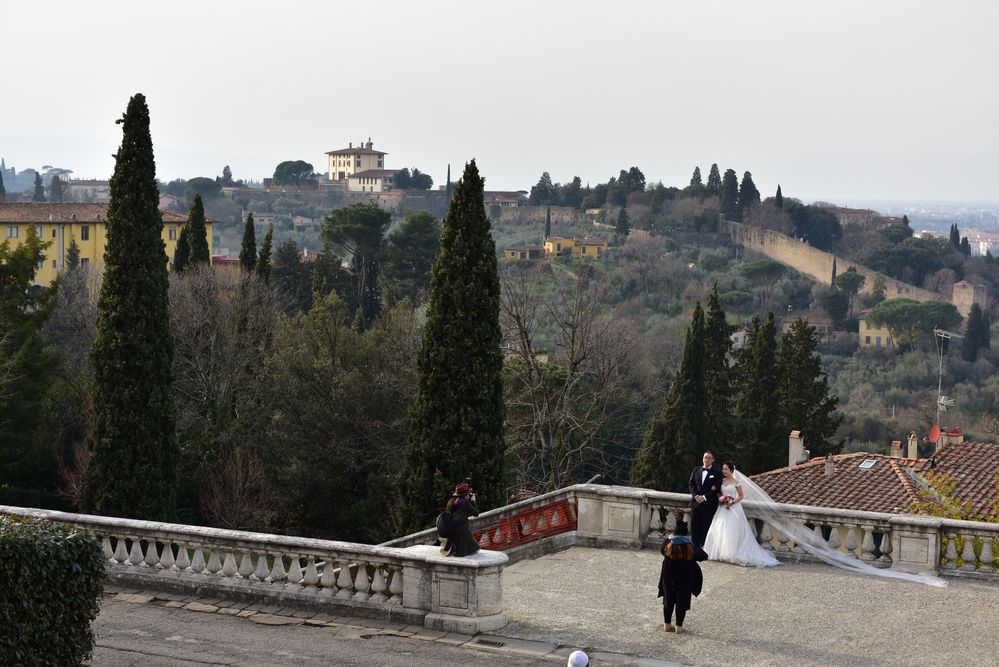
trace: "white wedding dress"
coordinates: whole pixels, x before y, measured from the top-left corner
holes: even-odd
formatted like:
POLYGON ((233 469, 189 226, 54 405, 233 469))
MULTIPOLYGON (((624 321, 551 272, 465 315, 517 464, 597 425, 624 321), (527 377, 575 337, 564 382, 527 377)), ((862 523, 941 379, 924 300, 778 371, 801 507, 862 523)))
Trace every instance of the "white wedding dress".
MULTIPOLYGON (((773 554, 763 548, 758 544, 740 502, 731 506, 719 505, 711 524, 703 547, 710 560, 729 562, 744 566, 764 567, 780 565, 773 554)), ((721 489, 722 494, 738 499, 738 491, 734 484, 730 485, 723 482, 721 489)))

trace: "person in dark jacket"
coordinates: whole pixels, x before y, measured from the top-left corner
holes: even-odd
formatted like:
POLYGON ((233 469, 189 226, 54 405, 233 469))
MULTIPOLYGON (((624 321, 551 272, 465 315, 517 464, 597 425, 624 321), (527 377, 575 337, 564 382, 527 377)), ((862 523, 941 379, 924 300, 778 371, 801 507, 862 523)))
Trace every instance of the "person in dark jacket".
POLYGON ((452 535, 446 539, 441 551, 445 556, 466 556, 476 553, 479 549, 479 544, 475 539, 469 526, 469 519, 478 516, 479 511, 475 502, 474 492, 468 483, 461 483, 456 486, 454 492, 448 501, 446 509, 451 513, 454 524, 454 529, 452 535))
POLYGON ((687 524, 681 520, 677 522, 675 532, 668 537, 663 544, 661 550, 664 557, 660 575, 658 596, 663 598, 664 631, 680 634, 684 632, 683 625, 686 612, 691 608, 691 595, 699 595, 703 582, 702 572, 696 561, 697 550, 688 534, 687 524), (676 613, 676 625, 671 624, 674 608, 676 613))

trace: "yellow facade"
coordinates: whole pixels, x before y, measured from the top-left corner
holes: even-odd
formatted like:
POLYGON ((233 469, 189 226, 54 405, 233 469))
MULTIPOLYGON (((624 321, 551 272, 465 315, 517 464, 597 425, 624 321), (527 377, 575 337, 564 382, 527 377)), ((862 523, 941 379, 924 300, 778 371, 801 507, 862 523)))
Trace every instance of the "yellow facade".
POLYGON ((863 311, 859 319, 859 343, 862 348, 882 348, 893 347, 894 343, 889 329, 885 326, 879 326, 868 322, 865 316, 867 311, 863 311))
POLYGON ((353 175, 364 171, 384 169, 384 160, 385 152, 373 150, 373 144, 370 140, 366 143, 360 144, 355 148, 352 144, 348 148, 327 152, 328 160, 328 180, 345 182, 353 175))
POLYGON ((558 237, 550 237, 545 239, 544 244, 545 253, 549 257, 561 255, 571 255, 578 258, 597 258, 607 251, 608 245, 606 241, 587 237, 582 239, 577 239, 558 237))
POLYGON ((556 237, 549 237, 544 240, 544 247, 547 256, 553 256, 573 253, 575 245, 575 240, 570 238, 556 237))
POLYGON ((595 239, 585 239, 576 242, 576 254, 581 257, 597 258, 608 249, 608 245, 606 241, 595 239))
MULTIPOLYGON (((103 269, 103 259, 106 241, 106 228, 105 223, 107 204, 0 204, 0 243, 6 242, 15 247, 28 238, 29 230, 34 229, 36 235, 49 244, 45 251, 45 260, 35 273, 35 284, 48 285, 65 267, 65 257, 71 243, 74 239, 80 251, 80 264, 103 269)), ((164 225, 162 234, 168 265, 172 265, 181 226, 186 222, 187 216, 176 212, 162 211, 164 225)), ((212 222, 207 222, 207 234, 210 254, 212 247, 212 222)))

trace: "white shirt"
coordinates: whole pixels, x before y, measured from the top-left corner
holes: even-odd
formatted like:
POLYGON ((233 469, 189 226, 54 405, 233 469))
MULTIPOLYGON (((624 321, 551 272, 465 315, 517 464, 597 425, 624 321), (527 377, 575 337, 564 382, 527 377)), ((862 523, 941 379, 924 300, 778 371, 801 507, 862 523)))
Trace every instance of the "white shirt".
POLYGON ((704 482, 709 472, 709 469, 705 468, 702 471, 702 481, 701 479, 702 485, 704 482))

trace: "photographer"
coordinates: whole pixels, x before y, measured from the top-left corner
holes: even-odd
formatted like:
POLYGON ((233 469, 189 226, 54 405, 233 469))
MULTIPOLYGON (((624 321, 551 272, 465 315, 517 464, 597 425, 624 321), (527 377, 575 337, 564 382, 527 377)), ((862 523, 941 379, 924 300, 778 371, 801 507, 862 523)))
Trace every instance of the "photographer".
POLYGON ((479 550, 479 546, 472 533, 469 526, 469 519, 478 516, 479 511, 475 502, 475 495, 469 480, 455 486, 454 492, 447 503, 447 510, 451 513, 454 524, 454 528, 452 536, 446 539, 441 551, 445 556, 465 556, 473 554, 479 550))

